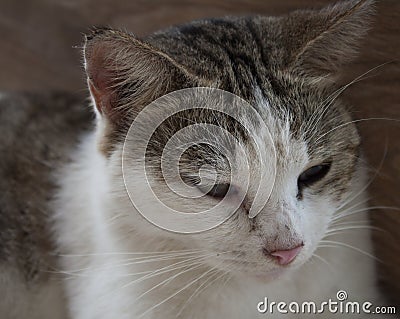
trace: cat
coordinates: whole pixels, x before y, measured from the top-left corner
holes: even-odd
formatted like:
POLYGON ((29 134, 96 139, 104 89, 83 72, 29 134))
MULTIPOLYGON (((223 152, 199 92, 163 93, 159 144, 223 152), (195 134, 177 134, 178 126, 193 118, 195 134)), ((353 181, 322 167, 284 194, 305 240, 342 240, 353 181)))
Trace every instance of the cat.
MULTIPOLYGON (((331 299, 370 302, 377 307, 385 303, 378 290, 366 209, 367 176, 357 129, 339 96, 343 89, 336 86, 335 81, 344 65, 354 57, 360 41, 368 29, 373 11, 373 0, 343 2, 318 10, 303 10, 279 17, 232 17, 196 21, 155 33, 142 40, 131 34, 109 28, 95 28, 86 38, 84 49, 85 68, 91 100, 96 116, 96 126, 92 128, 85 112, 67 121, 66 125, 54 130, 54 122, 47 131, 69 137, 60 150, 69 161, 56 156, 57 168, 49 185, 57 189, 51 199, 43 195, 50 212, 40 218, 50 218, 53 241, 47 251, 57 261, 47 263, 47 278, 39 278, 27 307, 16 307, 11 299, 3 307, 6 318, 167 318, 303 318, 310 314, 262 311, 268 302, 312 301, 320 304, 331 299), (181 138, 206 136, 212 143, 196 142, 178 153, 178 162, 173 162, 164 151, 180 130, 185 132, 181 138), (170 216, 166 205, 185 212, 201 212, 213 207, 218 216, 227 217, 217 221, 208 215, 182 221, 170 216), (44 300, 38 291, 49 291, 54 312, 35 314, 36 298, 44 300), (194 106, 223 101, 222 109, 201 109, 194 106), (246 158, 250 164, 247 179, 233 173, 246 171, 240 166, 246 158), (158 120, 159 124, 142 146, 146 130, 158 120), (257 203, 253 184, 263 185, 258 190, 264 200, 257 203), (169 110, 182 102, 190 107, 174 113, 169 110), (152 196, 153 192, 164 205, 159 210, 152 196), (229 216, 225 212, 234 204, 238 204, 229 216), (53 272, 62 278, 48 279, 53 272), (243 188, 245 194, 235 203, 243 188), (261 161, 253 154, 262 153, 261 161), (246 152, 240 153, 238 145, 246 152)), ((41 127, 36 125, 29 135, 27 149, 39 142, 31 134, 41 127)), ((345 317, 367 318, 371 315, 361 313, 345 317)), ((331 318, 336 316, 326 310, 320 317, 331 318)), ((184 146, 172 144, 170 154, 184 146)), ((40 180, 42 170, 32 175, 40 180)), ((9 282, 6 288, 12 292, 13 286, 9 282)), ((22 288, 13 293, 16 299, 22 288)), ((64 105, 61 113, 69 113, 64 105)), ((19 274, 18 283, 25 280, 19 274)), ((39 235, 49 234, 47 229, 39 235)))

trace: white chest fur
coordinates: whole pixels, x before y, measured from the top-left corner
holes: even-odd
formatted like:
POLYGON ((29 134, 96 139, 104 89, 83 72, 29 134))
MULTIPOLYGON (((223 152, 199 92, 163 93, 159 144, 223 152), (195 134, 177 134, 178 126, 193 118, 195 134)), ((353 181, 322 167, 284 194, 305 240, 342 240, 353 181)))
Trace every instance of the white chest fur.
MULTIPOLYGON (((62 270, 65 274, 69 309, 73 319, 106 318, 176 318, 178 314, 183 318, 281 318, 282 313, 262 314, 257 311, 257 304, 266 297, 271 301, 307 301, 322 302, 335 297, 338 290, 346 290, 353 300, 367 300, 374 302, 378 297, 375 287, 374 266, 371 258, 349 247, 321 247, 316 252, 317 256, 293 272, 270 282, 233 274, 229 275, 200 264, 195 249, 189 249, 172 240, 152 238, 134 227, 127 233, 126 217, 128 206, 121 201, 121 205, 110 207, 106 200, 110 196, 107 175, 98 174, 107 170, 105 159, 95 150, 94 136, 88 136, 77 156, 79 162, 68 167, 62 178, 62 187, 56 204, 58 212, 55 222, 62 259, 62 270)), ((341 233, 336 237, 329 237, 331 241, 339 241, 369 253, 371 249, 370 233, 366 230, 355 233, 341 233)), ((366 220, 366 213, 358 213, 346 220, 366 220)), ((300 314, 294 314, 293 318, 300 318, 300 314)))

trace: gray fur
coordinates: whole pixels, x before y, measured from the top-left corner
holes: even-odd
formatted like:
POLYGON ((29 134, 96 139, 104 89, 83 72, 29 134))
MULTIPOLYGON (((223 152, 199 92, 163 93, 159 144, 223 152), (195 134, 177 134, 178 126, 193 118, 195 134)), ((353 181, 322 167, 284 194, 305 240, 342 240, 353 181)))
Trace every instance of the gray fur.
POLYGON ((32 285, 47 279, 51 271, 57 269, 55 262, 55 254, 48 223, 48 218, 51 213, 48 205, 56 190, 53 174, 56 170, 69 161, 69 154, 79 141, 79 135, 91 126, 91 117, 89 108, 82 107, 82 100, 67 94, 60 93, 43 95, 33 94, 6 94, 0 101, 0 152, 1 156, 0 167, 0 265, 5 265, 18 271, 28 286, 32 285))
MULTIPOLYGON (((352 120, 349 114, 341 102, 336 100, 334 79, 338 74, 339 68, 353 57, 357 47, 357 42, 368 30, 372 10, 371 1, 347 1, 318 11, 304 10, 281 17, 231 17, 197 21, 158 32, 143 40, 137 39, 134 35, 110 29, 95 29, 87 39, 85 49, 86 69, 89 81, 93 84, 92 92, 98 92, 97 105, 105 105, 105 112, 111 123, 102 141, 109 152, 116 144, 121 143, 132 120, 141 109, 156 98, 174 90, 196 86, 207 86, 216 87, 238 95, 256 107, 255 87, 259 90, 262 98, 267 100, 276 119, 283 123, 290 121, 292 136, 303 137, 307 142, 311 159, 317 162, 333 161, 331 173, 321 186, 340 197, 346 189, 358 162, 360 141, 355 125, 342 125, 352 120), (331 130, 338 126, 342 126, 331 134, 331 130)), ((169 127, 167 122, 153 144, 159 146, 158 159, 165 141, 180 128, 187 126, 188 122, 172 120, 169 127)), ((215 116, 206 112, 199 117, 191 111, 179 116, 196 122, 213 123, 215 116)), ((236 127, 228 121, 225 125, 231 129, 236 127)))
MULTIPOLYGON (((331 129, 350 120, 349 114, 341 103, 335 102, 322 114, 327 98, 336 89, 331 80, 343 64, 349 60, 356 48, 355 42, 367 31, 371 1, 349 1, 320 11, 300 11, 281 18, 251 17, 234 17, 198 21, 156 33, 143 40, 119 31, 107 29, 97 29, 87 37, 85 49, 86 67, 89 83, 102 113, 109 117, 109 126, 103 133, 102 151, 110 155, 115 144, 122 141, 127 128, 140 108, 162 95, 177 89, 201 85, 221 88, 245 99, 257 108, 254 87, 259 89, 263 98, 267 99, 273 113, 282 121, 289 118, 293 136, 304 136, 308 144, 310 156, 320 161, 330 159, 333 164, 329 175, 323 184, 318 185, 318 189, 328 189, 340 197, 351 177, 359 155, 359 138, 355 125, 348 125, 330 135, 331 129), (322 140, 317 141, 304 124, 311 121, 321 111, 317 130, 320 135, 326 134, 322 140)), ((56 190, 53 172, 69 161, 69 155, 78 143, 80 134, 91 128, 91 114, 79 101, 63 95, 37 96, 33 95, 9 96, 0 101, 0 244, 0 264, 18 270, 28 286, 48 280, 48 271, 57 267, 54 257, 55 253, 47 220, 51 212, 48 205, 56 190)), ((188 123, 183 121, 172 121, 163 129, 170 134, 188 123)), ((185 114, 189 119, 209 123, 214 116, 206 115, 202 118, 193 114, 185 114)), ((153 145, 162 145, 169 135, 160 134, 153 145)), ((232 131, 237 131, 238 127, 227 120, 224 125, 232 131)), ((187 154, 187 162, 193 162, 193 154, 187 154)), ((159 156, 159 150, 153 148, 153 157, 159 156)))

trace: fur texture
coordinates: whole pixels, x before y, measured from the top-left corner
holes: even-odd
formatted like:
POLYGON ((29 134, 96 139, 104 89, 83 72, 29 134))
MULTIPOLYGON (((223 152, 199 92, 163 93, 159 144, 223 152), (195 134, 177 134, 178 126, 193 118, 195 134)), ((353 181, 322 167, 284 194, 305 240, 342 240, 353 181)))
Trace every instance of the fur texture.
POLYGON ((45 95, 4 93, 0 101, 0 129, 1 133, 0 190, 0 285, 4 295, 0 302, 1 318, 65 318, 60 310, 64 309, 64 305, 61 276, 56 275, 58 267, 55 247, 48 220, 53 210, 48 206, 57 187, 54 174, 57 168, 71 161, 69 152, 78 144, 80 134, 91 127, 91 113, 82 106, 82 99, 59 93, 45 95))
MULTIPOLYGON (((373 262, 366 256, 347 249, 325 247, 337 240, 372 253, 368 230, 363 230, 347 235, 342 232, 335 236, 331 229, 339 217, 341 222, 369 224, 365 214, 343 217, 349 209, 363 210, 365 181, 357 131, 343 105, 331 96, 334 91, 332 80, 343 63, 347 61, 356 48, 354 41, 366 32, 370 12, 370 2, 350 1, 319 11, 301 11, 282 18, 248 17, 199 21, 157 33, 143 42, 128 34, 108 29, 97 29, 87 39, 85 54, 89 85, 99 118, 98 143, 109 146, 103 155, 93 153, 77 155, 82 166, 74 179, 92 170, 92 177, 66 182, 60 195, 58 232, 80 229, 73 235, 68 231, 59 241, 67 253, 86 255, 80 258, 63 258, 64 270, 84 269, 84 279, 70 280, 68 284, 73 316, 79 318, 109 317, 117 314, 122 318, 138 317, 229 318, 258 317, 254 302, 267 295, 279 300, 325 300, 339 289, 348 289, 355 299, 381 302, 375 286, 373 262), (121 168, 123 144, 129 125, 146 104, 171 91, 194 86, 206 86, 224 89, 250 102, 268 126, 278 153, 277 179, 268 203, 257 217, 251 220, 246 217, 246 204, 228 221, 216 228, 203 233, 184 235, 167 232, 149 223, 134 211, 126 193, 121 168), (321 182, 301 191, 297 184, 298 175, 306 168, 328 160, 332 163, 328 174, 321 182), (301 242, 305 247, 293 263, 283 269, 265 254, 278 249, 287 249, 301 242), (308 263, 312 258, 320 258, 334 267, 330 270, 318 262, 308 263), (79 211, 80 217, 72 219, 68 217, 68 211, 79 211), (79 195, 92 200, 67 200, 79 195), (84 232, 88 241, 75 241, 84 232), (208 282, 206 293, 195 295, 208 282), (222 279, 231 276, 221 292, 222 279), (127 259, 130 253, 138 254, 138 259, 127 259), (271 280, 278 272, 283 278, 271 280), (77 189, 71 186, 77 183, 84 187, 77 189), (176 256, 177 251, 186 255, 176 256)), ((193 122, 215 124, 215 113, 188 111, 163 123, 152 139, 147 154, 152 165, 147 172, 163 202, 172 202, 178 207, 205 207, 214 199, 206 198, 195 203, 174 197, 166 190, 159 164, 162 150, 174 133, 193 122)), ((220 153, 200 148, 185 154, 181 169, 194 173, 204 162, 223 163, 220 153)), ((135 147, 142 137, 134 136, 125 147, 131 160, 130 174, 125 176, 144 198, 148 196, 135 170, 135 147)), ((232 121, 219 116, 216 122, 229 131, 236 127, 232 121)), ((252 135, 261 142, 267 138, 253 121, 252 135)), ((86 142, 93 147, 93 136, 86 142)))
MULTIPOLYGON (((348 232, 340 231, 338 222, 348 225, 368 226, 368 218, 362 211, 365 207, 365 176, 357 130, 343 104, 337 98, 333 81, 339 70, 355 51, 357 42, 367 31, 372 1, 349 1, 317 11, 301 11, 279 18, 253 17, 231 18, 198 21, 157 33, 142 41, 129 34, 109 29, 97 29, 87 37, 85 48, 85 66, 92 98, 97 114, 97 130, 84 135, 81 145, 70 157, 76 159, 61 170, 60 189, 53 204, 55 238, 60 251, 60 271, 70 277, 65 282, 69 315, 74 318, 186 318, 257 318, 256 304, 266 296, 277 301, 305 300, 322 301, 335 297, 337 291, 344 288, 354 300, 367 300, 379 305, 382 301, 375 286, 375 273, 368 228, 348 232), (126 191, 121 169, 123 145, 130 124, 147 104, 166 93, 194 86, 204 86, 222 89, 237 95, 250 103, 268 126, 277 152, 277 178, 268 203, 255 218, 249 219, 245 203, 233 217, 219 227, 203 233, 186 235, 167 232, 149 223, 134 209, 126 191), (299 187, 298 176, 310 167, 329 162, 329 171, 320 181, 304 188, 299 187), (276 250, 289 249, 298 244, 303 245, 301 252, 292 263, 284 267, 278 265, 270 253, 276 250), (346 247, 330 247, 334 241, 342 242, 346 247), (348 246, 354 246, 367 254, 352 250, 348 246)), ((216 124, 235 134, 252 154, 250 143, 231 119, 208 112, 187 112, 165 122, 154 136, 149 147, 148 160, 156 165, 149 166, 148 174, 163 200, 172 201, 179 207, 203 208, 213 203, 213 198, 206 197, 195 204, 184 199, 171 199, 161 175, 159 163, 163 147, 176 131, 193 123, 216 124)), ((195 175, 197 167, 205 163, 222 163, 223 159, 218 151, 200 147, 191 150, 183 156, 182 171, 195 175)), ((127 156, 132 159, 129 178, 138 191, 143 189, 142 181, 135 174, 135 141, 128 139, 127 156)), ((264 131, 246 114, 240 114, 244 121, 252 124, 252 137, 262 144, 267 139, 264 131)), ((219 174, 224 175, 224 165, 217 165, 219 174)), ((251 191, 247 197, 251 204, 251 191)))

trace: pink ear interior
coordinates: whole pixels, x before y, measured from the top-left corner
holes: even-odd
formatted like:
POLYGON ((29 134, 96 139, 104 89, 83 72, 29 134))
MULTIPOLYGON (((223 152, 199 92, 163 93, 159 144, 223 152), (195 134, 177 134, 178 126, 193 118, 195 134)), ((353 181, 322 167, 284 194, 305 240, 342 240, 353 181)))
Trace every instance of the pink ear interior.
POLYGON ((98 110, 100 114, 111 117, 115 114, 112 110, 116 107, 117 99, 117 95, 115 91, 115 76, 110 69, 111 63, 110 58, 106 58, 108 52, 107 45, 95 43, 87 48, 85 54, 86 58, 86 70, 88 77, 88 85, 98 110))
POLYGON ((127 124, 138 109, 145 106, 157 98, 172 90, 181 88, 188 85, 189 79, 186 71, 165 54, 148 44, 135 38, 131 35, 115 30, 101 29, 95 30, 93 34, 86 37, 84 56, 89 89, 96 105, 98 112, 109 120, 115 127, 127 124))

